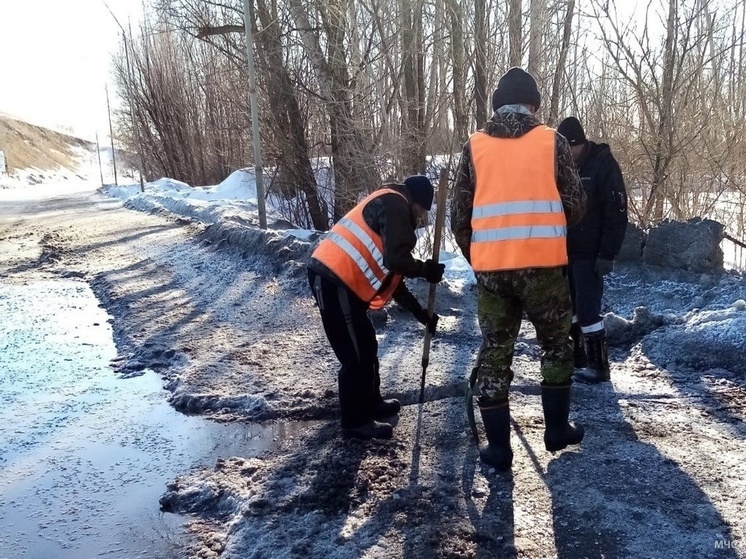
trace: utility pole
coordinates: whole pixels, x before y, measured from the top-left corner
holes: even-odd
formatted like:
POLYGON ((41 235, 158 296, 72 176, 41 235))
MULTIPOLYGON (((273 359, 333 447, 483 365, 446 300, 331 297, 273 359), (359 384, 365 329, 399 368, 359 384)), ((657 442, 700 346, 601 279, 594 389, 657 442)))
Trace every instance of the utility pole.
POLYGON ((110 134, 111 150, 112 154, 112 161, 114 177, 114 184, 118 185, 116 164, 116 160, 114 148, 114 138, 109 100, 108 89, 108 85, 105 85, 106 98, 107 106, 108 118, 110 134))
POLYGON ((252 139, 254 155, 257 200, 260 228, 266 230, 267 224, 263 180, 263 176, 258 106, 256 80, 254 64, 253 40, 252 35, 249 0, 244 0, 244 9, 245 31, 247 47, 248 72, 249 84, 249 93, 252 123, 252 139))
MULTIPOLYGON (((129 101, 130 115, 138 149, 138 168, 141 193, 144 192, 143 170, 142 147, 138 124, 135 118, 133 108, 133 94, 131 90, 134 79, 131 68, 129 55, 129 51, 127 43, 127 37, 122 28, 124 43, 126 60, 128 75, 128 87, 130 90, 129 101)), ((130 37, 132 36, 130 26, 130 37)))
POLYGON ((100 147, 98 133, 97 131, 95 135, 96 141, 97 151, 98 163, 100 174, 101 185, 104 186, 104 181, 102 167, 100 152, 100 147))
POLYGON ((129 48, 127 42, 127 33, 106 2, 105 0, 103 3, 122 32, 125 54, 127 69, 127 76, 126 85, 128 96, 130 118, 137 145, 138 155, 138 166, 141 192, 145 192, 144 191, 142 152, 142 145, 140 139, 139 129, 134 115, 133 104, 133 94, 131 90, 133 79, 129 55, 129 48))

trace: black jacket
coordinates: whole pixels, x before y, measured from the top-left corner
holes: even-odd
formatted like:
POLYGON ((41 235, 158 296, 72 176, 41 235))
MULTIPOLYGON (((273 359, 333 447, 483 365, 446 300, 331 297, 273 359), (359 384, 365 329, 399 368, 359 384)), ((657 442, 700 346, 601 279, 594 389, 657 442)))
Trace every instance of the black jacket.
MULTIPOLYGON (((416 223, 411 208, 411 200, 406 187, 398 184, 387 184, 382 187, 402 193, 406 199, 396 194, 384 194, 370 201, 363 209, 363 217, 366 223, 371 229, 382 237, 384 265, 390 270, 405 277, 421 277, 423 262, 413 257, 412 252, 417 242, 416 223)), ((419 302, 402 281, 393 294, 394 301, 408 311, 415 313, 422 308, 419 302)), ((315 272, 344 287, 344 283, 322 263, 311 258, 308 267, 315 272)))
POLYGON ((575 225, 568 227, 568 253, 571 258, 598 258, 614 260, 622 245, 628 220, 627 211, 627 197, 622 173, 607 144, 600 144, 590 141, 577 164, 582 184, 587 195, 587 211, 582 220, 575 225))

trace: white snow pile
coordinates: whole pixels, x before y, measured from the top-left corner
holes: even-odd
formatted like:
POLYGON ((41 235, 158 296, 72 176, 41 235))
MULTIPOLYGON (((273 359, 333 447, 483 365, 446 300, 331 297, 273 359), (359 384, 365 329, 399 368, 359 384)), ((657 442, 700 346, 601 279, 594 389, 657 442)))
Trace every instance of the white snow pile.
MULTIPOLYGON (((621 265, 607 280, 607 291, 604 299, 605 321, 611 344, 630 345, 645 339, 645 346, 660 362, 693 367, 722 367, 737 371, 746 371, 746 314, 743 301, 746 290, 746 279, 737 273, 699 274, 635 263, 621 265)), ((138 185, 102 187, 104 193, 124 200, 127 207, 148 212, 177 215, 208 224, 201 238, 216 248, 233 247, 246 259, 264 256, 276 266, 274 273, 284 270, 291 277, 300 276, 311 249, 323 233, 294 227, 282 218, 278 208, 267 202, 268 230, 259 230, 254 169, 240 169, 219 184, 206 187, 195 187, 166 177, 147 184, 143 193, 138 185)), ((475 277, 469 265, 448 238, 439 259, 447 266, 441 298, 457 298, 475 284, 475 277)), ((234 407, 232 402, 215 402, 215 406, 234 407)), ((432 233, 419 231, 421 239, 427 238, 432 233)), ((262 407, 261 401, 243 404, 262 407)), ((179 402, 186 410, 189 402, 179 402)))
POLYGON ((672 325, 648 340, 648 352, 666 363, 667 368, 678 365, 700 369, 724 368, 746 376, 746 301, 740 299, 727 309, 686 313, 682 325, 672 325))
MULTIPOLYGON (((207 224, 203 237, 207 242, 218 248, 230 246, 239 250, 244 258, 258 255, 271 257, 278 266, 289 269, 291 275, 298 275, 314 243, 324 234, 318 231, 296 228, 284 219, 269 198, 266 206, 268 229, 263 231, 259 227, 255 175, 253 169, 241 169, 234 172, 220 184, 206 187, 195 187, 167 177, 145 184, 144 193, 137 184, 122 186, 106 185, 100 189, 104 194, 123 200, 128 208, 151 213, 177 215, 207 224)), ((460 291, 466 286, 475 283, 474 274, 465 259, 456 253, 454 247, 448 246, 451 252, 441 252, 441 261, 446 264, 445 278, 450 282, 449 287, 460 291)))
POLYGON ((746 277, 735 273, 712 275, 700 274, 636 265, 623 267, 609 279, 603 306, 613 312, 605 313, 604 320, 611 344, 629 345, 640 342, 649 359, 664 368, 679 368, 693 370, 721 368, 746 375, 746 277), (630 313, 631 319, 623 318, 630 313))
POLYGON ((269 408, 266 398, 261 394, 247 394, 231 396, 210 393, 206 394, 196 394, 178 386, 169 397, 169 403, 178 411, 188 414, 194 414, 210 412, 220 413, 225 412, 239 413, 248 416, 267 415, 269 408))

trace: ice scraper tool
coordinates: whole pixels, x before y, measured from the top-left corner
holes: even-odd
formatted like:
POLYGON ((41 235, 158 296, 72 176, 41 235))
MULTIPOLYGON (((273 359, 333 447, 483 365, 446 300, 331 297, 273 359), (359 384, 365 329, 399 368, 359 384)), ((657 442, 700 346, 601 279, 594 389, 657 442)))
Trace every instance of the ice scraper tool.
MULTIPOLYGON (((446 200, 448 188, 448 170, 444 168, 440 171, 437 197, 436 220, 435 225, 432 260, 439 263, 439 256, 443 224, 444 225, 446 200)), ((424 402, 424 393, 426 373, 429 362, 429 356, 431 340, 432 336, 428 327, 426 328, 423 348, 422 361, 422 370, 419 400, 420 404, 424 402)), ((432 317, 434 311, 435 297, 437 284, 430 283, 427 307, 428 316, 432 317)))

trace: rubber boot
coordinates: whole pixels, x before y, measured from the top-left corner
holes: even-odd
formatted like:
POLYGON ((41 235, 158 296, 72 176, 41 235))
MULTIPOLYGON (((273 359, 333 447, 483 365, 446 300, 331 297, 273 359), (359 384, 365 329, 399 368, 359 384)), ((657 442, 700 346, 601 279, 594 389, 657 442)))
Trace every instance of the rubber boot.
POLYGON ((575 373, 574 378, 579 381, 589 383, 598 383, 610 380, 610 368, 608 360, 607 338, 605 330, 591 333, 584 335, 588 358, 588 367, 575 373))
POLYGON ((479 405, 488 444, 481 447, 479 452, 481 461, 499 471, 508 471, 512 465, 513 454, 510 443, 510 418, 509 405, 507 401, 489 406, 479 405))
POLYGON ((373 406, 372 413, 373 418, 377 420, 382 421, 397 415, 402 407, 398 399, 380 399, 380 401, 373 406))
POLYGON ((571 325, 570 333, 573 343, 573 358, 574 368, 581 369, 588 366, 588 361, 582 333, 579 323, 575 322, 571 325))
POLYGON ((580 425, 574 425, 568 421, 571 395, 571 385, 548 385, 541 383, 541 394, 545 423, 544 443, 547 450, 553 452, 564 449, 569 445, 579 444, 582 440, 584 435, 584 428, 580 425))
POLYGON ((383 399, 380 390, 380 377, 379 370, 380 366, 377 358, 374 364, 372 396, 371 416, 376 420, 383 421, 397 415, 401 408, 400 402, 396 399, 383 399))

